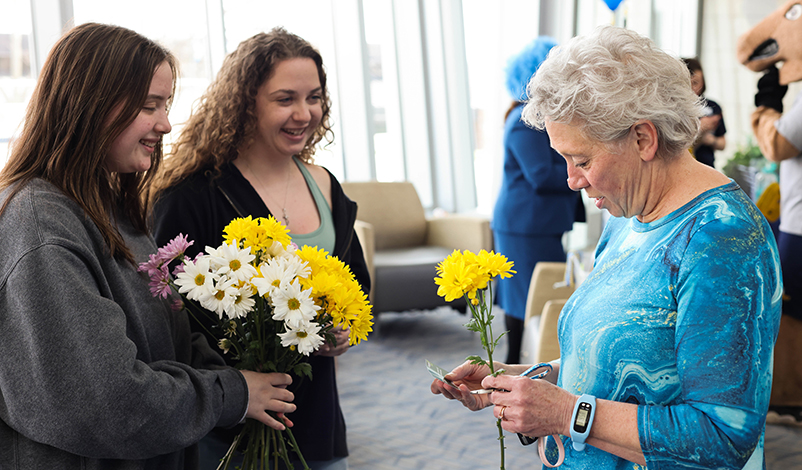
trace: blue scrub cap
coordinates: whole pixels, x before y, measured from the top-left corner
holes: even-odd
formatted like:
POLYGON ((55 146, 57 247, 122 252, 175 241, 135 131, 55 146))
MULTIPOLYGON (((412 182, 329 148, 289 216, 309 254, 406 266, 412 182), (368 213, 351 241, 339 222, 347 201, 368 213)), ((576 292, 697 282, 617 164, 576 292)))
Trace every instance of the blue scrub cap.
POLYGON ((549 51, 557 45, 557 41, 551 37, 545 36, 539 36, 519 53, 509 59, 505 70, 506 76, 506 88, 510 95, 516 100, 522 102, 526 100, 526 88, 529 81, 539 67, 546 58, 549 51))

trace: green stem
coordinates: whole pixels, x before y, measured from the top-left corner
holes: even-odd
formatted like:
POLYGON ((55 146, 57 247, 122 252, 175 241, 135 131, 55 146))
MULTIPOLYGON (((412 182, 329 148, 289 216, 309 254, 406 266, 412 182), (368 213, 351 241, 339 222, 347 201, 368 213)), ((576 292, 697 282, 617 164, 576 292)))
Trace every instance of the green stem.
MULTIPOLYGON (((495 376, 493 354, 495 347, 495 339, 492 332, 492 304, 487 308, 488 296, 485 296, 483 291, 482 305, 486 307, 486 311, 487 315, 486 320, 486 325, 490 339, 487 348, 488 358, 490 365, 491 371, 495 376)), ((500 470, 505 470, 505 450, 503 429, 501 423, 501 419, 497 419, 497 426, 499 434, 500 456, 500 470)), ((491 288, 489 283, 487 293, 491 294, 490 290, 491 288)), ((492 300, 492 294, 488 297, 492 300)))
MULTIPOLYGON (((212 337, 217 337, 217 335, 213 334, 199 319, 195 312, 196 311, 202 314, 213 321, 219 321, 218 317, 212 317, 208 312, 208 311, 199 306, 196 302, 186 298, 183 295, 181 296, 187 311, 199 326, 200 325, 207 334, 212 337)), ((175 292, 178 292, 174 286, 175 292)), ((172 286, 172 280, 171 283, 172 286)))
POLYGON ((499 433, 499 438, 498 438, 500 445, 500 470, 505 470, 505 452, 504 439, 503 429, 501 423, 502 419, 497 419, 497 426, 499 433))
POLYGON ((237 435, 229 449, 221 461, 221 462, 217 468, 217 470, 227 470, 229 467, 234 453, 242 439, 243 434, 242 432, 237 435))
POLYGON ((292 432, 290 428, 286 426, 285 430, 289 437, 293 448, 300 461, 303 466, 303 470, 310 470, 299 448, 292 432))
POLYGON ((279 449, 278 440, 282 436, 276 436, 279 434, 271 428, 270 435, 273 442, 273 447, 275 450, 273 453, 273 469, 277 469, 278 465, 279 449))
MULTIPOLYGON (((493 354, 495 347, 495 339, 492 332, 492 304, 488 307, 488 300, 492 298, 492 292, 489 284, 487 290, 483 290, 478 293, 479 302, 478 313, 477 307, 472 304, 469 298, 465 294, 465 298, 470 307, 474 321, 478 323, 482 344, 488 356, 488 364, 491 375, 496 376, 493 354)), ((497 419, 497 426, 499 434, 498 438, 500 447, 500 469, 505 470, 505 458, 504 433, 501 423, 501 419, 497 419)))
MULTIPOLYGON (((278 439, 278 445, 277 449, 279 450, 279 454, 286 466, 288 470, 292 470, 295 468, 290 461, 287 448, 283 438, 284 437, 279 435, 278 439)), ((275 434, 279 434, 278 432, 275 434)), ((278 468, 277 466, 274 468, 278 468)))
MULTIPOLYGON (((482 305, 486 307, 486 314, 487 312, 486 323, 487 330, 488 332, 489 340, 487 348, 488 356, 488 360, 490 364, 491 373, 495 375, 495 367, 493 359, 493 354, 495 347, 495 339, 493 335, 492 328, 492 317, 491 313, 492 309, 492 304, 488 309, 487 306, 488 296, 484 295, 485 294, 483 291, 482 305)), ((490 284, 488 284, 488 294, 490 291, 490 284)), ((492 296, 489 297, 492 299, 492 296)))
POLYGON ((265 465, 267 465, 267 451, 268 449, 267 436, 265 436, 265 430, 266 426, 260 426, 259 439, 259 449, 261 449, 259 452, 259 466, 261 470, 265 470, 265 465))

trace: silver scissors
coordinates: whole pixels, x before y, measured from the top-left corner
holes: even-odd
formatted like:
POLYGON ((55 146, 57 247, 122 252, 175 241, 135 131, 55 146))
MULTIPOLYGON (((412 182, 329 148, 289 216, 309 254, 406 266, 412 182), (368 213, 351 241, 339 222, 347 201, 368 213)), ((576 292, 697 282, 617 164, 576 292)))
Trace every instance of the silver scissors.
MULTIPOLYGON (((524 377, 528 377, 531 379, 540 379, 544 377, 550 373, 553 369, 552 365, 548 363, 539 363, 532 366, 518 376, 524 377), (546 370, 532 376, 528 375, 540 368, 546 368, 546 370)), ((497 391, 503 391, 498 389, 479 389, 469 392, 472 394, 477 395, 488 394, 497 391)))

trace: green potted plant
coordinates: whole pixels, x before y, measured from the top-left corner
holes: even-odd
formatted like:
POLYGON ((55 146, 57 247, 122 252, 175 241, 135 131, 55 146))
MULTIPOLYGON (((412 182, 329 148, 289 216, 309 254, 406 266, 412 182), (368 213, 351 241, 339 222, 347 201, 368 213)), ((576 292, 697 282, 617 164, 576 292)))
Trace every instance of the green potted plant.
POLYGON ((764 180, 769 179, 777 180, 777 165, 767 160, 762 154, 757 144, 750 137, 745 144, 741 144, 733 155, 722 168, 722 172, 727 176, 731 178, 755 201, 762 190, 766 185, 764 180))

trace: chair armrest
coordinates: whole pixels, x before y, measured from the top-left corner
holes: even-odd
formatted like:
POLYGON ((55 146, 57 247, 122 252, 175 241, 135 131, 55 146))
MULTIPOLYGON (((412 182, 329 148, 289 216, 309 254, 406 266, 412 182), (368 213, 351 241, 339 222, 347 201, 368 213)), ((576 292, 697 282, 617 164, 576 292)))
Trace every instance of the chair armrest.
POLYGON ((558 319, 561 311, 567 300, 565 299, 547 301, 543 308, 541 320, 539 326, 539 337, 536 356, 533 362, 549 362, 560 358, 560 349, 558 337, 558 319))
POLYGON ((362 247, 363 253, 371 281, 371 291, 369 294, 369 298, 372 302, 373 291, 375 287, 375 268, 374 264, 375 246, 375 231, 373 225, 367 222, 357 219, 354 224, 354 229, 362 247))
POLYGON ((427 245, 434 246, 441 246, 453 249, 468 250, 477 253, 483 249, 489 251, 493 249, 492 232, 490 228, 490 220, 484 217, 455 215, 449 215, 444 217, 432 218, 427 220, 427 245))
POLYGON ((539 315, 543 312, 544 306, 548 301, 558 299, 568 299, 576 288, 567 286, 556 288, 553 286, 565 279, 566 262, 538 262, 533 271, 527 296, 525 310, 525 321, 527 321, 533 316, 539 315))

